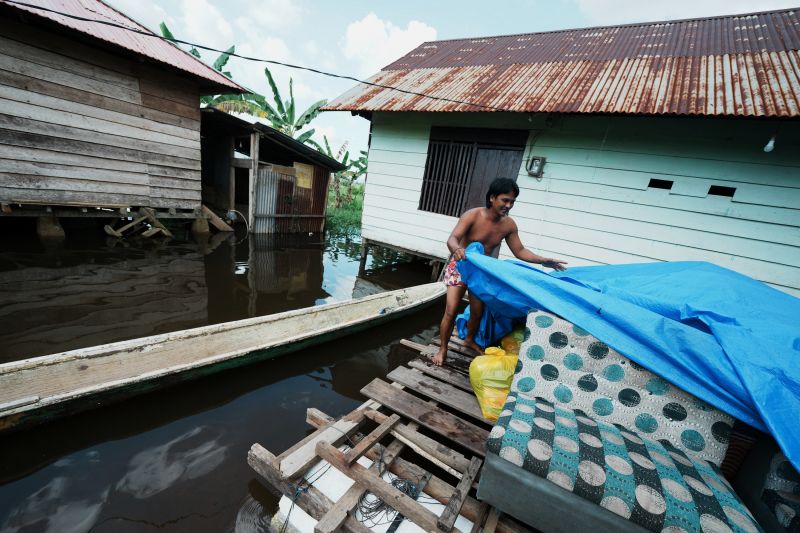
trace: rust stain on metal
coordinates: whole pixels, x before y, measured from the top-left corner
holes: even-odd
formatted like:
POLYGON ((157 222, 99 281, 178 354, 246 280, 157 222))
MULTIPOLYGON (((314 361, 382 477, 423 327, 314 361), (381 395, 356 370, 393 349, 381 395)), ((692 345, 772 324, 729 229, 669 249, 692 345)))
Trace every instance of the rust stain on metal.
POLYGON ((800 117, 800 18, 797 10, 789 10, 689 20, 425 43, 382 70, 367 81, 467 103, 438 100, 360 84, 328 104, 326 110, 397 111, 486 111, 606 113, 800 117))
POLYGON ((92 37, 121 47, 141 55, 200 77, 234 91, 247 91, 245 89, 215 70, 169 42, 162 39, 132 32, 125 29, 95 22, 79 20, 53 12, 55 11, 93 20, 112 23, 136 30, 154 34, 146 28, 100 0, 83 0, 79 1, 61 0, 36 0, 27 3, 35 3, 37 7, 19 4, 11 4, 0 0, 2 5, 37 15, 92 37), (45 11, 36 7, 48 9, 53 11, 45 11))

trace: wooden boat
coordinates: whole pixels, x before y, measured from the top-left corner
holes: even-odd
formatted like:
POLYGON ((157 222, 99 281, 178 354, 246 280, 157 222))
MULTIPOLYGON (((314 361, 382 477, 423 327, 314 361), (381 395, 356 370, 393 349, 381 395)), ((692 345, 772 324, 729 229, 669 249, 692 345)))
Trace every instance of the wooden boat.
POLYGON ((151 390, 161 386, 291 352, 362 330, 399 317, 433 302, 445 293, 442 283, 431 283, 343 302, 339 302, 266 316, 218 324, 59 353, 0 365, 0 430, 25 426, 49 418, 87 408, 88 398, 97 405, 98 394, 103 400, 116 399, 151 390))

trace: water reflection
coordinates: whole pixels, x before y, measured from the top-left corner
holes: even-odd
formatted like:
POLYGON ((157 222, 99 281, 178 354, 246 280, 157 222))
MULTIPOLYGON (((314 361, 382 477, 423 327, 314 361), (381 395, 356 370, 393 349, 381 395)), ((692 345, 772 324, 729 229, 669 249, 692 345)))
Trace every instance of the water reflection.
MULTIPOLYGON (((279 454, 312 430, 305 422, 305 409, 313 406, 337 417, 364 401, 359 389, 411 357, 397 342, 402 337, 422 342, 431 337, 442 310, 435 306, 398 321, 310 349, 105 406, 14 434, 0 434, 0 533, 43 531, 61 532, 194 531, 267 531, 278 501, 246 463, 247 450, 256 441, 279 454)), ((107 243, 103 240, 68 240, 59 248, 48 250, 32 243, 3 244, 0 265, 0 358, 17 358, 160 332, 172 327, 188 327, 271 313, 428 281, 425 264, 389 265, 392 255, 371 257, 366 274, 357 278, 360 240, 356 235, 336 235, 324 240, 318 235, 287 239, 244 239, 240 236, 193 241, 107 243)))
POLYGON ((28 240, 4 242, 0 256, 0 363, 9 361, 200 326, 258 316, 362 296, 419 282, 421 265, 414 264, 386 267, 397 255, 377 254, 367 266, 375 281, 357 278, 361 237, 347 234, 322 235, 242 236, 219 233, 199 240, 165 241, 72 238, 54 249, 34 245, 28 240), (401 280, 381 284, 383 269, 391 273, 402 271, 401 280))

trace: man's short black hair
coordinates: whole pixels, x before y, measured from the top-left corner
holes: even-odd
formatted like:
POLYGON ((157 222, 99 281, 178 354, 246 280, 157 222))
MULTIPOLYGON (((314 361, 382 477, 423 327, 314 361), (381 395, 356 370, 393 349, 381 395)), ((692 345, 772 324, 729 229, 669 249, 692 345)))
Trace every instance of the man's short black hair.
POLYGON ((490 198, 493 196, 497 196, 503 194, 513 193, 515 199, 519 194, 519 188, 515 181, 509 178, 497 178, 492 181, 486 194, 486 206, 487 208, 491 207, 491 202, 490 198))

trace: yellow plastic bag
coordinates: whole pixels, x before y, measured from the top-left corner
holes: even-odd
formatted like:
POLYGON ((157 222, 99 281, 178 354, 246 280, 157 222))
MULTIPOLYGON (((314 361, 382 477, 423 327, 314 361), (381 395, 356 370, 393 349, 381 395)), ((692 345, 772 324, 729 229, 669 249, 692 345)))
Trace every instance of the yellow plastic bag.
POLYGON ((503 337, 500 343, 502 348, 509 354, 519 355, 520 346, 524 339, 524 334, 525 326, 522 325, 517 327, 510 333, 503 337))
POLYGON ((470 383, 475 393, 483 415, 488 421, 495 422, 498 418, 504 404, 511 385, 518 357, 514 354, 507 354, 502 348, 490 347, 485 350, 485 355, 476 357, 470 365, 469 371, 470 383))

